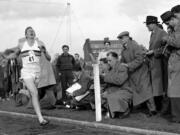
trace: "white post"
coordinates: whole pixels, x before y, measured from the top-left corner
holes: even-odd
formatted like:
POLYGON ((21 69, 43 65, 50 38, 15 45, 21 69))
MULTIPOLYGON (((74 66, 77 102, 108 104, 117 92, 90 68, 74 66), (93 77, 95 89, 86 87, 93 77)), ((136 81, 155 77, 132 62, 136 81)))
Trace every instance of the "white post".
POLYGON ((101 98, 100 89, 100 85, 99 70, 99 64, 97 63, 95 64, 93 64, 94 78, 94 84, 95 98, 95 103, 96 117, 96 121, 101 121, 102 120, 101 107, 101 98))

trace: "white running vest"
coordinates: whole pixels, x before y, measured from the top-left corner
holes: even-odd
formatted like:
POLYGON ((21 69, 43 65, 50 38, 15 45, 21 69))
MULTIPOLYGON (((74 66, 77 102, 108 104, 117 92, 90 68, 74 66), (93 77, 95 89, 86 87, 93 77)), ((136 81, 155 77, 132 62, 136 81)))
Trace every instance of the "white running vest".
POLYGON ((22 57, 22 61, 23 69, 27 69, 38 70, 39 72, 40 68, 40 64, 39 62, 40 60, 40 56, 35 55, 35 51, 39 51, 40 54, 40 50, 38 46, 37 41, 35 41, 33 46, 28 46, 30 45, 26 42, 28 41, 26 41, 23 46, 21 50, 21 53, 26 53, 26 55, 22 57))

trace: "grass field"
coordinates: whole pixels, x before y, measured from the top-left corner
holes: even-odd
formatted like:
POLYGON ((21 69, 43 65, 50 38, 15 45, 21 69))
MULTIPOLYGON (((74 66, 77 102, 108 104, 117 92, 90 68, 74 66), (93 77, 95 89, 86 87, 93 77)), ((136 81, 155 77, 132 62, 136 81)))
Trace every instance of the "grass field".
POLYGON ((123 132, 111 131, 94 128, 85 127, 76 125, 60 123, 55 123, 57 122, 50 123, 50 124, 43 127, 40 126, 37 122, 37 120, 30 118, 10 116, 4 115, 0 115, 0 135, 105 135, 103 134, 110 135, 135 135, 133 134, 125 133, 123 132))
MULTIPOLYGON (((172 123, 168 122, 166 119, 159 116, 148 117, 143 113, 137 112, 133 112, 135 113, 131 113, 130 117, 125 119, 104 119, 103 117, 102 123, 105 123, 113 125, 124 126, 133 127, 138 128, 155 130, 162 131, 177 133, 179 133, 180 135, 180 124, 172 123)), ((91 111, 81 111, 69 109, 55 109, 53 110, 43 110, 43 114, 47 116, 53 116, 57 117, 66 118, 77 120, 87 121, 91 122, 95 121, 95 112, 91 111)), ((17 112, 25 113, 34 114, 34 110, 32 109, 28 109, 24 107, 15 107, 13 100, 9 100, 11 101, 1 102, 0 103, 0 110, 10 111, 17 112)))

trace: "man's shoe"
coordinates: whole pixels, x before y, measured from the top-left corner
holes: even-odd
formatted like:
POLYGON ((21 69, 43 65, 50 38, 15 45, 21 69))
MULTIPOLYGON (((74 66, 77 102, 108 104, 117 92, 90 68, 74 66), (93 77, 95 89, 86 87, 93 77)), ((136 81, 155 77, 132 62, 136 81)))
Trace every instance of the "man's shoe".
POLYGON ((151 117, 157 115, 157 111, 149 111, 148 115, 146 116, 151 117))
POLYGON ((119 116, 120 119, 123 119, 129 117, 130 113, 130 109, 128 108, 124 113, 119 116))
POLYGON ((162 111, 161 113, 160 111, 160 116, 163 116, 161 117, 166 116, 167 116, 171 114, 169 111, 162 111))
POLYGON ((111 118, 110 117, 110 113, 108 112, 107 111, 104 118, 107 119, 111 118))
POLYGON ((52 105, 44 107, 41 109, 50 110, 56 109, 56 106, 52 105))
POLYGON ((171 118, 169 121, 169 122, 176 123, 180 123, 180 120, 179 120, 175 118, 171 118))
POLYGON ((63 101, 61 100, 57 100, 55 104, 56 105, 64 105, 63 101))

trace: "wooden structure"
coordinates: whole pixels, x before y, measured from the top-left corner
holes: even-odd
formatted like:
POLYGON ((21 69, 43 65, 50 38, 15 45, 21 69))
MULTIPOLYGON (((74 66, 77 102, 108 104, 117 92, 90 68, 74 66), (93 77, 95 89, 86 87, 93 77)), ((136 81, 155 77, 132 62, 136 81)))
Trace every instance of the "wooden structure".
POLYGON ((83 49, 84 51, 84 58, 86 62, 92 61, 91 60, 90 54, 92 54, 96 59, 98 56, 99 52, 101 52, 105 47, 104 43, 107 42, 111 43, 110 44, 110 50, 113 51, 117 52, 120 55, 122 48, 122 41, 118 40, 109 40, 109 38, 104 38, 104 40, 94 40, 86 39, 83 49))

